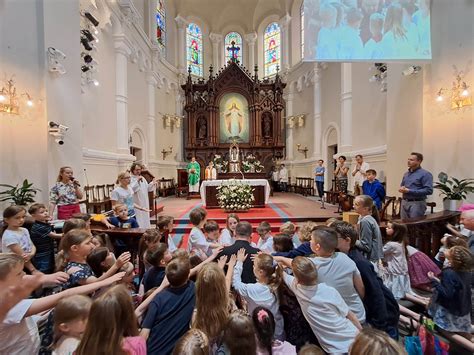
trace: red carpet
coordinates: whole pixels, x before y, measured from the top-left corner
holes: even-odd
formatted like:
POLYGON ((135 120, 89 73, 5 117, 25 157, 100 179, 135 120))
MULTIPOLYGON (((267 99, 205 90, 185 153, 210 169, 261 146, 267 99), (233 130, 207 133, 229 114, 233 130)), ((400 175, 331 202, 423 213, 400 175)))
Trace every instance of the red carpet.
MULTIPOLYGON (((264 208, 252 208, 246 212, 238 212, 239 217, 244 220, 247 218, 265 218, 272 217, 276 218, 281 216, 271 207, 266 207, 264 208)), ((220 209, 208 209, 207 212, 208 212, 207 219, 222 219, 222 218, 226 219, 228 214, 224 210, 220 209)))

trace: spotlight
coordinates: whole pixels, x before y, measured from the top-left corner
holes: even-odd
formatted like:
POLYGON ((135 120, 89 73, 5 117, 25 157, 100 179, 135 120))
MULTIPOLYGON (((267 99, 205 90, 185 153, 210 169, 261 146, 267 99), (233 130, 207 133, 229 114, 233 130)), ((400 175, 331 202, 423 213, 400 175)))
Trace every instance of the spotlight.
POLYGON ((99 81, 95 79, 94 78, 93 83, 95 86, 99 86, 99 81))
POLYGON ((81 33, 86 37, 89 42, 93 41, 95 38, 91 33, 89 30, 81 30, 81 33))
POLYGON ((84 62, 88 64, 92 62, 93 60, 93 58, 88 54, 87 54, 83 56, 84 62))
POLYGON ((32 100, 28 100, 27 103, 28 106, 31 107, 33 106, 33 101, 32 100))
POLYGON ((87 51, 91 51, 93 49, 86 37, 81 37, 81 43, 87 51))
POLYGON ((6 99, 4 95, 0 95, 0 102, 6 101, 4 100, 6 99))
POLYGON ((90 70, 90 68, 88 66, 84 65, 81 67, 82 72, 84 72, 84 73, 90 70))
POLYGON ((97 27, 99 25, 99 21, 89 12, 85 12, 84 15, 93 25, 97 27))
POLYGON ((97 29, 94 29, 94 33, 96 36, 99 32, 97 29))

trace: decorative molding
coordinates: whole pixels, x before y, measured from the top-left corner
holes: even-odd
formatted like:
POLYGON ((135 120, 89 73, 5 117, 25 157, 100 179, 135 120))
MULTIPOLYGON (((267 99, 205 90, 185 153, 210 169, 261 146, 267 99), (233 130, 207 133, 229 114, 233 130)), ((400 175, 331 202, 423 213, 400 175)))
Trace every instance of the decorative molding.
POLYGON ((287 12, 278 22, 279 26, 283 29, 287 29, 287 28, 291 21, 291 17, 287 12))
POLYGON ((104 151, 86 148, 84 147, 82 150, 83 154, 82 155, 84 159, 84 163, 88 164, 103 165, 109 165, 105 162, 110 162, 109 166, 110 165, 116 166, 116 164, 127 163, 135 161, 135 157, 129 154, 123 154, 104 151))
POLYGON ((118 4, 122 13, 121 19, 126 23, 129 27, 133 25, 136 26, 138 25, 142 17, 134 5, 132 0, 117 0, 117 4, 118 4))
POLYGON ((253 32, 246 34, 243 36, 245 41, 251 46, 253 46, 255 43, 257 39, 257 34, 256 32, 253 32))
POLYGON ((209 35, 210 42, 211 41, 214 45, 215 43, 217 44, 221 43, 223 40, 223 35, 211 32, 209 35))
POLYGON ((187 26, 189 22, 179 14, 175 17, 176 24, 177 22, 178 29, 182 29, 186 27, 187 26))
POLYGON ((336 158, 341 155, 343 155, 350 159, 354 158, 356 155, 361 154, 365 159, 365 157, 369 157, 381 155, 385 155, 387 152, 387 148, 386 144, 381 146, 373 147, 363 149, 348 151, 340 151, 332 157, 336 158))
POLYGON ((182 164, 181 162, 173 161, 155 160, 149 160, 148 166, 155 166, 159 167, 160 166, 175 167, 179 168, 182 164))

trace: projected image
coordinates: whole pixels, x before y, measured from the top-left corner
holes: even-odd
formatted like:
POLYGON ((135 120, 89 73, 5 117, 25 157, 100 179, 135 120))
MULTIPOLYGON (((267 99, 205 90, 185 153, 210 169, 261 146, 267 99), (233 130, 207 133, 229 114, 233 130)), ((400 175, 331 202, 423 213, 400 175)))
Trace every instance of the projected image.
POLYGON ((424 60, 431 59, 430 16, 430 0, 304 0, 304 61, 362 61, 381 60, 385 61, 410 60, 424 60))

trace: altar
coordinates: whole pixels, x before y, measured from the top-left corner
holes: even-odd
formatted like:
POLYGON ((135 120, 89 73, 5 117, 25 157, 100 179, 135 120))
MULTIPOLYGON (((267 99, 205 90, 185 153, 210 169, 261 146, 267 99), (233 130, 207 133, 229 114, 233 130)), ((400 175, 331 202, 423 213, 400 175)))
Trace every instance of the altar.
MULTIPOLYGON (((217 197, 217 187, 228 181, 229 180, 206 180, 201 183, 200 194, 203 206, 207 208, 219 208, 219 205, 217 197)), ((270 195, 270 185, 266 179, 240 179, 239 181, 246 183, 250 185, 254 188, 254 192, 253 192, 255 200, 254 203, 254 207, 263 208, 268 203, 270 195)))

